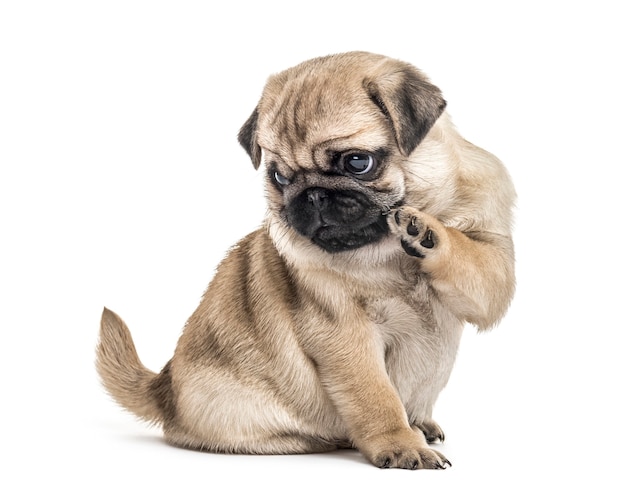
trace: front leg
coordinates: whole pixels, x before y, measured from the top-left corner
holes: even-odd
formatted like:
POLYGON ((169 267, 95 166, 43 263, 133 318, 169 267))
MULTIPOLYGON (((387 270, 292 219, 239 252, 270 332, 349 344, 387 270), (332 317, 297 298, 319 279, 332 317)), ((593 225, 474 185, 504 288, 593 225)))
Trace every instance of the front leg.
POLYGON ((513 295, 515 285, 513 248, 511 238, 485 232, 464 232, 445 226, 434 217, 411 207, 405 206, 390 214, 389 221, 390 228, 399 236, 401 245, 407 254, 414 257, 419 261, 424 272, 430 275, 432 285, 455 314, 482 329, 488 328, 498 322, 505 312, 513 295))
POLYGON ((317 320, 308 332, 306 343, 307 351, 315 362, 320 379, 349 432, 350 438, 357 449, 362 452, 369 461, 380 468, 429 469, 445 468, 451 464, 441 453, 430 448, 422 431, 413 429, 409 424, 406 411, 399 396, 393 386, 385 369, 384 352, 377 340, 376 330, 368 320, 357 316, 343 319, 339 327, 317 320))

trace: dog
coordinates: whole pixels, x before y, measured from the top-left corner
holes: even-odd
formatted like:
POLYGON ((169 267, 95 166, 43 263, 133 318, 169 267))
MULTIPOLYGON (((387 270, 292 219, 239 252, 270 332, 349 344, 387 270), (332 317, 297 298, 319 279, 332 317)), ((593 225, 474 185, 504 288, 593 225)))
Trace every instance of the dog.
POLYGON ((511 232, 515 190, 505 167, 495 156, 463 139, 452 125, 441 91, 412 64, 377 54, 349 52, 312 59, 269 77, 258 104, 237 135, 255 169, 264 168, 268 212, 262 227, 242 239, 221 262, 197 309, 187 321, 172 358, 158 374, 146 369, 139 359, 128 329, 120 317, 105 307, 102 315, 96 365, 105 389, 123 407, 148 422, 161 426, 166 441, 177 446, 221 453, 272 454, 312 453, 356 447, 372 464, 380 468, 429 469, 447 468, 451 461, 428 444, 444 440, 444 433, 432 417, 433 404, 448 380, 466 322, 484 331, 497 324, 508 309, 515 290, 514 251, 511 232))

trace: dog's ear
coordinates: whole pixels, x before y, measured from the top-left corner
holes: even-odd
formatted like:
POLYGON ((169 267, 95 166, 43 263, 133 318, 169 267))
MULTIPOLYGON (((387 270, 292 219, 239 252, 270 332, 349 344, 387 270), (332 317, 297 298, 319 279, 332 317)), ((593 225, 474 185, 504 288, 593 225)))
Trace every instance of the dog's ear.
POLYGON ((255 169, 259 168, 261 162, 262 154, 261 149, 257 142, 257 134, 258 108, 255 108, 250 116, 241 128, 238 134, 238 140, 250 157, 255 169))
POLYGON ((408 156, 424 138, 446 107, 446 102, 443 98, 439 89, 428 81, 418 70, 409 65, 403 64, 400 68, 364 81, 364 86, 370 98, 390 120, 398 146, 403 155, 408 156))

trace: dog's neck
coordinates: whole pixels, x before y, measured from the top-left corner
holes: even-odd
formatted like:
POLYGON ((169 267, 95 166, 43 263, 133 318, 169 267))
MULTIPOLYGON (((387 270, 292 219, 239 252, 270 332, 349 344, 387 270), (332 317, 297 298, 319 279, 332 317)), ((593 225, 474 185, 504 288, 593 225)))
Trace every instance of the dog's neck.
POLYGON ((304 274, 322 274, 335 277, 342 281, 357 281, 361 283, 370 283, 375 286, 390 282, 397 282, 398 276, 395 268, 389 267, 395 265, 400 269, 400 259, 406 256, 395 239, 388 236, 377 242, 357 249, 338 253, 330 253, 315 245, 310 239, 303 237, 281 222, 278 218, 269 216, 266 221, 266 229, 280 256, 289 264, 291 268, 304 274))

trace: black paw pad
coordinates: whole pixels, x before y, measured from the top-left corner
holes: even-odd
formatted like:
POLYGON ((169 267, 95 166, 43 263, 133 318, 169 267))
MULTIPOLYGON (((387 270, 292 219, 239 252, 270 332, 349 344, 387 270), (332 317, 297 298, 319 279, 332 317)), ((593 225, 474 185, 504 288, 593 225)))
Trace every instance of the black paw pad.
POLYGON ((412 236, 416 236, 419 235, 419 230, 415 223, 415 219, 413 217, 410 224, 407 227, 407 233, 412 236))
POLYGON ((420 243, 420 245, 431 250, 434 246, 433 234, 431 230, 428 230, 425 237, 420 243))
POLYGON ((424 258, 424 255, 422 254, 418 251, 406 241, 405 240, 401 240, 401 244, 404 250, 408 255, 413 256, 419 258, 424 258))

